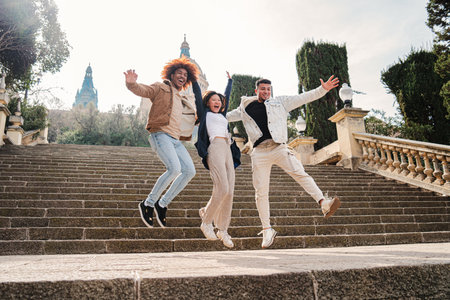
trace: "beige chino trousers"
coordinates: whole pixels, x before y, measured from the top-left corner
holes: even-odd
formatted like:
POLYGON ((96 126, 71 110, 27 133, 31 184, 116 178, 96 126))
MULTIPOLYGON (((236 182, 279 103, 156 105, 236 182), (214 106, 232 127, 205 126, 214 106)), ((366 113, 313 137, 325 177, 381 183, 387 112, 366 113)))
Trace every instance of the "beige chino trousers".
POLYGON ((254 148, 251 154, 252 166, 253 185, 255 189, 255 194, 256 204, 263 228, 270 228, 270 213, 269 196, 270 177, 272 165, 274 164, 280 167, 302 186, 305 191, 317 202, 325 197, 311 176, 306 173, 302 164, 295 156, 295 154, 288 148, 286 144, 278 144, 273 142, 273 140, 267 140, 254 148))
POLYGON ((206 206, 204 217, 204 223, 210 223, 214 222, 215 226, 221 231, 227 231, 231 221, 232 206, 235 180, 235 172, 234 165, 231 153, 229 139, 219 138, 215 138, 208 147, 208 154, 207 161, 209 168, 211 178, 213 182, 213 188, 211 197, 206 206))

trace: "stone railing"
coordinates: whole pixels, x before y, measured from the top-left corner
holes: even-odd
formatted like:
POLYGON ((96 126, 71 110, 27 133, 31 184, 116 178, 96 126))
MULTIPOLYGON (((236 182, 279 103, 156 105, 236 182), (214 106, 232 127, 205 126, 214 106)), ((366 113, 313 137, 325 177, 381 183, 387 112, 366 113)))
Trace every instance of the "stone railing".
POLYGON ((421 187, 446 195, 450 195, 450 173, 448 167, 450 160, 450 146, 388 137, 364 133, 353 133, 353 136, 361 146, 362 150, 362 159, 359 168, 387 177, 408 183, 421 187))

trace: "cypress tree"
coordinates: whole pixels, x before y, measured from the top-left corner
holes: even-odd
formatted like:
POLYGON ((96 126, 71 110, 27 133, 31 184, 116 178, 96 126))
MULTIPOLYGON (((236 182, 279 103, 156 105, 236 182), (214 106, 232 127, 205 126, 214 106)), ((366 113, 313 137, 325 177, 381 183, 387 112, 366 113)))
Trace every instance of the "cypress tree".
POLYGON ((439 76, 435 70, 435 65, 438 58, 435 53, 423 50, 417 51, 413 50, 404 61, 400 59, 398 63, 390 67, 386 70, 382 72, 381 79, 384 84, 395 97, 399 105, 399 109, 404 119, 407 130, 405 138, 430 142, 445 144, 450 143, 450 120, 445 118, 446 110, 444 106, 444 100, 440 92, 446 80, 439 76))
MULTIPOLYGON (((350 84, 348 71, 347 54, 345 45, 340 45, 322 42, 317 44, 313 41, 306 41, 296 55, 296 66, 299 79, 299 93, 311 90, 317 88, 320 84, 320 77, 326 82, 330 76, 334 75, 338 77, 341 83, 346 83, 350 84)), ((292 111, 290 117, 294 121, 301 113, 306 121, 306 134, 319 140, 315 145, 316 150, 321 148, 337 140, 337 134, 335 124, 327 119, 343 107, 343 101, 338 97, 338 87, 329 92, 322 98, 292 111)))
MULTIPOLYGON (((255 95, 255 85, 256 81, 261 78, 248 75, 235 74, 232 75, 233 83, 232 89, 230 97, 229 111, 230 111, 236 108, 240 105, 242 96, 251 96, 255 95)), ((232 133, 235 126, 239 130, 239 135, 247 139, 247 134, 244 127, 242 120, 238 122, 234 122, 230 123, 230 129, 232 133)))

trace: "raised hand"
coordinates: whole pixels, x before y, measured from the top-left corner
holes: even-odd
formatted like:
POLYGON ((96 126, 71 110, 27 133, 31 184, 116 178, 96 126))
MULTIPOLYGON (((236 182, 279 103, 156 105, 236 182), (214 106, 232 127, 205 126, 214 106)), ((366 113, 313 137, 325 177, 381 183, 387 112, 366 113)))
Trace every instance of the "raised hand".
POLYGON ((128 70, 125 72, 124 73, 126 81, 126 83, 136 83, 138 76, 135 72, 134 70, 128 70))
POLYGON ((231 77, 228 71, 226 71, 228 79, 231 79, 231 77))
POLYGON ((335 79, 333 74, 328 80, 329 81, 325 82, 320 78, 321 86, 328 91, 329 91, 334 88, 338 86, 339 84, 339 79, 336 77, 335 79))

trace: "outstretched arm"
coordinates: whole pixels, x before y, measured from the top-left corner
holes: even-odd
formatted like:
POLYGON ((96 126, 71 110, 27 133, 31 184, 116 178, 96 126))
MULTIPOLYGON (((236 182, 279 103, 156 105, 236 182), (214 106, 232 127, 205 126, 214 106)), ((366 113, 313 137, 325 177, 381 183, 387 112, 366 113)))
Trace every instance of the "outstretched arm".
POLYGON ((303 93, 299 95, 291 96, 280 96, 275 98, 280 98, 280 100, 283 104, 287 112, 288 112, 300 106, 311 102, 321 98, 329 91, 334 88, 338 86, 339 80, 337 77, 335 79, 333 74, 326 83, 320 78, 321 85, 317 88, 303 93))
POLYGON ((228 80, 227 87, 226 87, 224 95, 226 100, 224 111, 224 114, 226 114, 229 106, 229 98, 231 93, 232 85, 232 81, 231 76, 230 76, 228 71, 226 72, 227 74, 228 80))
POLYGON ((127 88, 136 95, 141 97, 148 98, 152 101, 156 91, 158 89, 156 86, 152 85, 146 85, 137 83, 137 80, 138 76, 135 72, 134 70, 126 70, 128 71, 124 72, 126 84, 127 88))

